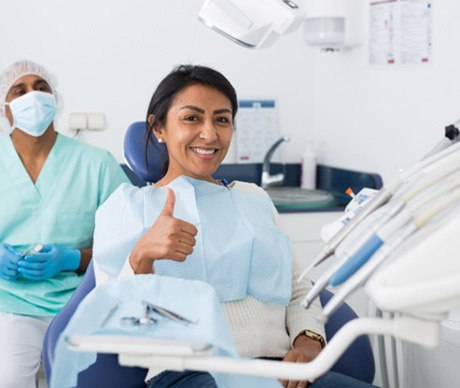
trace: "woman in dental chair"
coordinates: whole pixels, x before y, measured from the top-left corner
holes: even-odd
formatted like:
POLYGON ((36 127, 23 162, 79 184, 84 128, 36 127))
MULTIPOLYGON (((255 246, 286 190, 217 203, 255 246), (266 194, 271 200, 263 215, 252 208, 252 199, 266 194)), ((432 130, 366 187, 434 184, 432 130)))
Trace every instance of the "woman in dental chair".
MULTIPOLYGON (((241 182, 216 181, 213 175, 227 154, 234 131, 234 121, 237 110, 237 95, 230 82, 220 73, 207 67, 183 65, 176 68, 162 80, 152 97, 147 112, 147 147, 151 140, 164 144, 167 151, 163 177, 154 184, 140 189, 134 186, 122 185, 99 210, 96 218, 95 255, 96 282, 100 284, 110 277, 137 274, 153 274, 205 281, 214 287, 224 311, 239 355, 245 357, 277 359, 292 362, 308 362, 316 357, 324 345, 324 328, 314 318, 321 308, 319 301, 306 311, 298 304, 310 286, 310 281, 296 282, 300 269, 296 261, 292 260, 288 240, 277 228, 277 213, 267 194, 259 186, 241 182), (116 245, 121 233, 113 227, 114 223, 123 224, 125 236, 129 234, 131 243, 116 245), (114 263, 113 251, 127 261, 114 263)), ((215 381, 210 373, 165 371, 151 377, 147 387, 216 387, 215 381)), ((284 387, 364 387, 370 385, 340 374, 329 372, 312 384, 305 381, 280 381, 284 387)))

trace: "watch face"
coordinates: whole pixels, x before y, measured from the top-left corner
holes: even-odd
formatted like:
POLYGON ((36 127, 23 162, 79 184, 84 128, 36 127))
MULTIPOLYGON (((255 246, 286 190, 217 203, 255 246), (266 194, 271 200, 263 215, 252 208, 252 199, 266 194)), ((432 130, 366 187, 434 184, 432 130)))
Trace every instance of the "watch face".
POLYGON ((306 330, 305 333, 306 336, 321 343, 321 344, 324 348, 325 342, 322 336, 319 334, 315 332, 308 330, 306 330))

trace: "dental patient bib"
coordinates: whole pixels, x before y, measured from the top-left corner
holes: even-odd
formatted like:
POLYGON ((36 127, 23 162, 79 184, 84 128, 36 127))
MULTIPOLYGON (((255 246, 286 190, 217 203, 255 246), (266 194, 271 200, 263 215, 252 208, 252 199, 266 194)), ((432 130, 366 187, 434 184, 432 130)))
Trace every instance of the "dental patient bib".
POLYGON ((162 188, 151 186, 140 189, 126 185, 121 186, 98 211, 95 236, 94 259, 97 267, 111 277, 117 276, 138 239, 151 227, 163 209, 166 198, 166 187, 173 189, 176 198, 174 212, 174 217, 192 223, 198 230, 193 251, 184 262, 165 260, 155 260, 155 272, 160 275, 205 281, 213 286, 221 302, 240 300, 250 295, 268 303, 287 305, 291 295, 291 260, 288 238, 278 231, 274 218, 274 208, 268 196, 249 191, 226 187, 204 181, 182 176, 162 188))
MULTIPOLYGON (((183 356, 190 357, 214 356, 229 357, 240 360, 234 347, 224 313, 212 287, 202 282, 163 277, 156 275, 139 275, 114 279, 93 289, 80 304, 60 336, 55 349, 50 388, 67 388, 80 386, 77 374, 96 362, 98 341, 111 342, 111 352, 134 354, 141 359, 143 354, 147 360, 151 359, 150 369, 161 370, 165 365, 162 357, 172 359, 174 354, 182 354, 173 361, 173 365, 179 365, 183 356), (189 323, 178 322, 156 312, 146 310, 146 303, 165 309, 182 317, 190 319, 189 323), (81 352, 75 351, 67 346, 83 336, 93 340, 92 350, 81 352), (155 344, 155 340, 157 345, 161 345, 155 361, 155 346, 149 349, 149 353, 145 354, 145 343, 155 344), (125 324, 137 317, 143 317, 145 321, 133 324, 125 324), (176 290, 182 290, 186 297, 178 294, 176 290), (194 356, 196 345, 200 348, 194 356), (141 346, 137 354, 136 345, 141 346), (169 350, 164 344, 170 343, 169 350)), ((259 387, 274 388, 280 386, 276 379, 245 376, 212 372, 218 388, 242 388, 259 387)), ((91 387, 107 386, 97 380, 91 387)))

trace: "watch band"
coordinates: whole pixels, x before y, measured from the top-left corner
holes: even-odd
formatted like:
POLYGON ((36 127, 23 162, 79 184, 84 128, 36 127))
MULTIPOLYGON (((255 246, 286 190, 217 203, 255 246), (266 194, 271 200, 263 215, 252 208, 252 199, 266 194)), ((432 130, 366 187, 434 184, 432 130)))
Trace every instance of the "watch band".
POLYGON ((325 340, 323 336, 313 331, 306 329, 307 330, 302 330, 296 337, 294 340, 295 343, 295 341, 300 335, 304 335, 309 338, 317 341, 320 342, 322 348, 324 348, 326 344, 325 340))

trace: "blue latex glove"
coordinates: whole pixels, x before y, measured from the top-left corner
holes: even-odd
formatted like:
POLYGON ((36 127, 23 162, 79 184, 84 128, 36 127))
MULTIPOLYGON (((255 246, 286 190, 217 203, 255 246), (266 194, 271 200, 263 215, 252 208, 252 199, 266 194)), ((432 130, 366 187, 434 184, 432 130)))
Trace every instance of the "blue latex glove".
POLYGON ((81 252, 77 249, 62 248, 51 244, 44 245, 40 252, 31 255, 27 255, 24 259, 19 261, 18 273, 25 278, 32 280, 41 280, 50 278, 63 271, 69 270, 74 271, 78 269, 81 258, 81 252))
POLYGON ((10 244, 0 243, 0 278, 7 280, 11 280, 15 279, 19 276, 18 269, 18 263, 22 256, 17 252, 14 249, 10 244))

